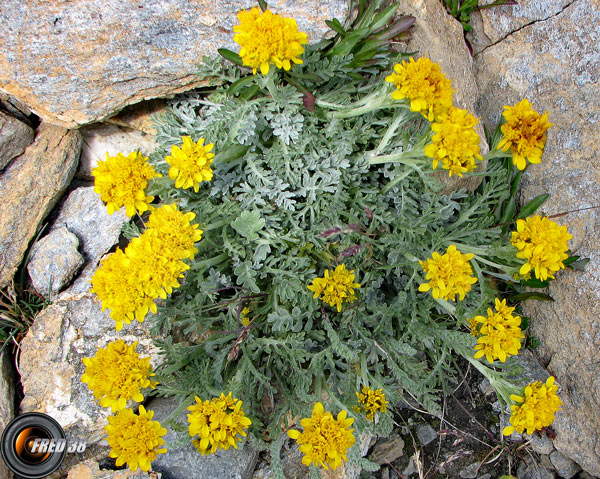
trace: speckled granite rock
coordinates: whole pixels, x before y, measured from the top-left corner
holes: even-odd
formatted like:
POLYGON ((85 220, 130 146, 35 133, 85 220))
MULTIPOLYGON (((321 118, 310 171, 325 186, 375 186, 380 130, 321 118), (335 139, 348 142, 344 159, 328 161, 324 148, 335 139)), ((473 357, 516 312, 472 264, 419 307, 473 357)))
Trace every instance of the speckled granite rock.
MULTIPOLYGON (((598 86, 600 78, 600 0, 577 0, 564 7, 548 11, 541 21, 537 15, 527 20, 520 17, 539 10, 534 7, 538 2, 528 0, 518 7, 483 10, 483 33, 491 38, 506 37, 475 56, 477 77, 481 92, 477 110, 489 127, 495 126, 506 104, 514 104, 526 96, 540 112, 549 111, 549 119, 555 125, 548 131, 548 139, 542 163, 529 168, 524 177, 521 199, 524 203, 542 193, 549 192, 552 198, 540 210, 547 215, 598 205, 600 194, 600 92, 598 86), (519 17, 522 28, 509 34, 514 16, 519 17)), ((554 303, 531 301, 524 304, 525 313, 532 318, 531 333, 541 340, 540 358, 562 387, 561 396, 564 404, 554 424, 557 435, 554 444, 560 452, 576 461, 589 473, 600 477, 600 367, 598 361, 600 353, 600 320, 597 313, 600 305, 600 212, 595 209, 573 213, 555 218, 558 223, 567 225, 573 236, 569 246, 574 253, 592 259, 584 272, 562 271, 548 289, 555 299, 554 303)), ((555 5, 562 2, 541 2, 555 5)))
MULTIPOLYGON (((451 81, 454 91, 454 105, 467 110, 476 116, 475 105, 479 92, 475 79, 473 61, 465 43, 461 24, 448 14, 439 0, 406 0, 401 2, 397 13, 415 16, 416 20, 415 24, 409 31, 409 41, 401 47, 404 52, 417 52, 418 57, 425 56, 439 64, 442 70, 451 81)), ((455 175, 449 178, 447 170, 441 170, 434 175, 445 185, 445 192, 456 190, 460 188, 474 189, 481 183, 481 177, 461 178, 455 175)), ((486 141, 481 121, 477 128, 481 141, 480 146, 482 155, 489 151, 486 141)))
MULTIPOLYGON (((96 121, 114 114, 126 106, 146 99, 163 97, 202 86, 197 75, 197 66, 204 55, 213 56, 218 48, 225 47, 238 50, 232 40, 237 10, 252 6, 252 2, 238 0, 225 2, 190 2, 186 0, 95 0, 82 1, 26 2, 20 0, 4 0, 0 14, 3 31, 0 42, 0 88, 27 104, 34 112, 47 121, 71 128, 96 121)), ((310 41, 317 41, 329 29, 323 21, 334 17, 344 20, 348 8, 347 0, 305 1, 274 0, 269 2, 272 11, 295 17, 301 30, 307 32, 310 41)))
POLYGON ((75 173, 78 163, 81 141, 81 135, 76 131, 69 131, 52 125, 42 124, 39 128, 34 143, 27 148, 25 152, 11 163, 0 176, 0 251, 0 287, 6 285, 11 279, 21 261, 31 239, 35 236, 38 226, 60 198, 75 173))
POLYGON ((99 347, 105 347, 111 340, 122 339, 129 343, 139 341, 136 351, 143 356, 150 356, 152 367, 156 366, 158 359, 158 351, 149 335, 147 325, 134 322, 118 333, 108 311, 101 312, 100 303, 88 293, 69 297, 65 296, 38 314, 31 328, 21 344, 20 367, 24 396, 21 406, 21 412, 37 411, 49 414, 61 424, 67 434, 85 440, 90 444, 97 443, 105 436, 104 428, 109 410, 98 405, 87 385, 79 380, 85 369, 81 358, 93 356, 99 347), (39 374, 42 370, 52 374, 39 374))
POLYGON ((11 160, 20 155, 25 151, 26 147, 30 145, 34 138, 34 132, 32 128, 15 118, 0 111, 0 172, 9 164, 11 160))
POLYGON ((50 233, 36 243, 33 247, 27 268, 35 290, 47 298, 52 298, 69 283, 73 276, 85 261, 78 250, 79 244, 79 239, 64 226, 50 233))

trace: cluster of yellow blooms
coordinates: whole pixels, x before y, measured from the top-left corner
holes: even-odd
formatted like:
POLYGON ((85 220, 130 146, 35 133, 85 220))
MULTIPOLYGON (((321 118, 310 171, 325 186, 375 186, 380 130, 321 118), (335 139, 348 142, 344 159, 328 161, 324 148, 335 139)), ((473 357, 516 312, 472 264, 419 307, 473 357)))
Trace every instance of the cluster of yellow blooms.
POLYGON ((159 447, 166 443, 162 437, 168 431, 157 421, 152 421, 154 411, 146 411, 144 407, 140 405, 138 415, 130 409, 123 409, 113 416, 108 417, 108 424, 106 428, 108 445, 112 448, 108 456, 115 459, 117 468, 126 463, 132 471, 136 471, 139 467, 144 471, 148 471, 152 462, 158 454, 167 453, 166 449, 159 447))
POLYGON ((475 256, 472 254, 463 254, 457 249, 455 245, 450 245, 447 249, 445 254, 441 255, 437 252, 433 252, 432 257, 423 262, 419 262, 421 266, 426 272, 426 278, 430 282, 423 283, 418 287, 419 291, 424 292, 432 290, 432 294, 435 299, 441 298, 448 300, 455 301, 457 293, 461 302, 467 293, 471 290, 472 285, 477 282, 477 278, 473 276, 473 271, 469 261, 475 256))
POLYGON ((124 251, 119 249, 114 253, 103 259, 92 279, 92 290, 102 302, 102 309, 110 308, 118 332, 123 327, 123 323, 129 324, 134 318, 142 323, 148 311, 156 312, 155 300, 159 297, 166 298, 179 285, 178 280, 189 267, 182 259, 193 257, 196 251, 193 244, 201 239, 202 231, 198 229, 198 225, 189 223, 195 216, 193 212, 183 213, 174 204, 162 206, 153 210, 148 220, 147 228, 139 237, 132 239, 124 251))
POLYGON ((138 342, 128 345, 121 339, 110 343, 104 348, 99 348, 95 356, 82 359, 87 371, 81 377, 82 382, 87 383, 95 398, 102 407, 110 408, 113 412, 126 408, 128 400, 132 399, 137 402, 141 402, 145 399, 140 389, 149 387, 154 389, 158 383, 148 378, 155 375, 150 368, 150 358, 140 358, 139 354, 135 352, 138 342))
POLYGON ((252 68, 255 75, 259 67, 263 76, 269 73, 270 63, 281 69, 290 70, 291 62, 302 65, 303 61, 297 57, 305 51, 302 45, 309 43, 306 33, 298 32, 296 21, 291 18, 286 18, 267 10, 262 12, 257 6, 249 10, 244 10, 237 14, 241 25, 234 26, 234 41, 239 44, 241 48, 239 54, 242 59, 243 64, 252 68))
MULTIPOLYGON (((151 210, 145 231, 123 250, 119 249, 103 260, 92 280, 92 290, 102 302, 102 310, 109 308, 118 330, 135 319, 141 322, 149 310, 156 313, 156 298, 164 298, 180 285, 178 281, 189 266, 181 260, 193 258, 197 251, 193 244, 201 239, 202 232, 192 221, 196 215, 182 212, 173 204, 154 209, 150 204, 155 197, 145 195, 149 180, 160 176, 138 151, 125 156, 107 157, 92 173, 95 178, 95 190, 106 204, 110 214, 124 206, 128 217, 151 210)), ((136 343, 129 346, 118 340, 99 350, 95 357, 83 359, 87 372, 82 376, 101 405, 117 412, 107 420, 108 442, 118 467, 126 463, 133 470, 148 470, 156 455, 166 452, 162 437, 167 431, 141 405, 138 414, 126 408, 128 400, 143 401, 141 389, 156 386, 148 359, 135 354, 136 343)), ((451 84, 438 65, 425 58, 396 64, 386 80, 396 86, 392 99, 409 101, 411 111, 418 112, 430 122, 433 136, 423 153, 433 159, 434 170, 440 164, 451 176, 473 171, 481 159, 476 118, 466 111, 453 106, 451 84)), ((266 75, 272 66, 289 70, 293 62, 300 65, 308 35, 299 31, 295 20, 255 8, 238 13, 239 24, 233 28, 243 64, 266 75)), ((211 400, 200 401, 188 408, 189 433, 198 452, 206 454, 237 445, 252 422, 244 414, 241 402, 230 393, 211 400)), ((317 401, 311 417, 300 420, 304 431, 290 430, 287 435, 297 441, 304 455, 302 464, 338 468, 355 439, 351 426, 354 420, 343 410, 335 418, 317 401)), ((519 250, 518 257, 527 260, 520 274, 534 270, 537 278, 544 280, 564 266, 569 235, 566 229, 547 219, 535 216, 519 222, 510 242, 519 250)), ((499 148, 512 153, 514 165, 522 171, 527 163, 539 163, 550 123, 531 108, 527 99, 512 107, 506 105, 499 148)), ((462 301, 477 279, 469 262, 475 255, 462 253, 451 244, 443 255, 434 252, 431 258, 420 262, 429 281, 418 286, 421 292, 432 291, 433 297, 456 301, 456 294, 462 301)), ((475 358, 485 355, 489 363, 518 353, 521 338, 520 317, 511 314, 515 310, 496 298, 495 311, 489 308, 487 317, 477 316, 471 322, 479 335, 475 358)), ((526 430, 530 433, 550 424, 561 403, 552 377, 543 385, 537 382, 526 387, 522 396, 510 396, 521 405, 512 406, 511 424, 503 433, 526 430)), ((165 160, 170 165, 169 176, 178 188, 193 188, 197 193, 200 182, 212 180, 213 143, 205 145, 203 137, 195 143, 184 135, 181 147, 174 145, 165 160)), ((333 271, 325 270, 324 277, 314 279, 308 290, 341 313, 342 304, 355 302, 355 275, 342 264, 333 271)), ((386 412, 388 403, 381 389, 373 390, 364 386, 356 398, 370 421, 378 411, 386 412)), ((241 322, 247 327, 249 308, 242 309, 241 322)))
POLYGON ((237 449, 237 442, 241 440, 242 436, 246 436, 245 430, 251 425, 251 420, 245 416, 241 401, 232 397, 231 391, 226 397, 222 392, 220 397, 203 401, 195 397, 196 404, 187 408, 192 413, 187 416, 189 425, 188 430, 190 437, 199 437, 191 442, 201 454, 212 454, 219 448, 227 450, 232 446, 237 449))
POLYGON ((546 140, 546 131, 553 125, 548 122, 548 114, 547 112, 542 115, 533 110, 530 103, 527 99, 523 99, 522 101, 513 106, 504 106, 505 110, 503 114, 505 122, 501 127, 503 138, 497 146, 504 151, 511 150, 513 164, 520 170, 525 170, 527 160, 533 164, 537 164, 541 162, 541 158, 546 140))
POLYGON ((150 203, 154 200, 154 196, 147 196, 145 192, 150 179, 160 176, 147 161, 139 152, 132 152, 128 156, 118 153, 116 157, 109 157, 108 152, 106 161, 99 161, 97 166, 92 172, 94 179, 94 191, 100 195, 102 200, 106 203, 108 213, 111 215, 125 205, 126 213, 130 218, 137 212, 142 213, 150 209, 150 203))
POLYGON ((361 392, 356 392, 357 398, 359 405, 354 407, 353 410, 358 413, 364 412, 368 421, 373 421, 375 413, 379 411, 383 413, 387 411, 388 402, 382 389, 373 390, 366 386, 363 386, 361 392))
POLYGON ((554 273, 564 268, 564 260, 568 258, 568 247, 567 243, 573 236, 567 232, 567 226, 561 226, 548 218, 535 215, 524 219, 517 220, 517 230, 512 232, 511 243, 518 251, 516 256, 527 261, 521 268, 519 273, 524 276, 533 270, 537 279, 544 281, 550 278, 554 279, 554 273))
POLYGON ((354 418, 347 418, 347 411, 343 410, 339 412, 336 420, 330 412, 326 412, 322 404, 318 401, 314 406, 311 417, 301 419, 300 423, 303 428, 303 432, 296 430, 288 430, 288 436, 297 441, 300 450, 304 455, 302 463, 307 466, 314 464, 328 469, 330 467, 335 470, 340 466, 342 460, 347 461, 346 451, 355 444, 354 430, 349 428, 354 423, 354 418))
POLYGON ((478 120, 467 111, 453 106, 451 82, 445 76, 439 66, 427 58, 419 58, 416 62, 412 56, 408 62, 404 61, 394 66, 394 73, 386 77, 386 81, 395 84, 396 88, 391 97, 397 100, 408 99, 411 111, 420 112, 431 124, 431 128, 434 133, 431 143, 426 146, 424 154, 433 159, 432 165, 435 170, 441 161, 443 168, 449 170, 449 176, 455 174, 459 176, 476 168, 476 162, 483 159, 480 153, 480 139, 475 129, 478 120))
POLYGON ((213 178, 213 173, 210 167, 215 155, 210 152, 215 144, 211 143, 204 146, 204 138, 200 138, 195 144, 189 136, 182 136, 182 148, 175 145, 172 146, 171 155, 165 157, 165 161, 170 165, 169 178, 175 181, 175 187, 185 189, 193 187, 195 192, 198 192, 200 182, 205 181, 209 181, 213 178))
POLYGON ((544 384, 538 381, 527 385, 524 389, 523 396, 511 395, 511 399, 519 404, 511 406, 512 414, 509 420, 511 425, 504 428, 503 435, 509 435, 516 431, 520 433, 526 430, 527 434, 531 434, 535 431, 551 425, 554 420, 555 414, 561 406, 562 402, 557 394, 558 387, 555 384, 555 378, 551 375, 544 384))
POLYGON ((308 289, 314 292, 314 299, 323 296, 323 301, 331 306, 336 306, 338 312, 341 312, 341 307, 343 302, 347 302, 351 303, 356 299, 354 291, 354 288, 359 288, 360 284, 354 282, 355 279, 354 270, 350 271, 347 270, 345 264, 340 264, 330 273, 328 269, 325 270, 323 278, 315 278, 308 289))
POLYGON ((502 301, 495 297, 495 311, 490 308, 487 311, 487 317, 481 316, 477 316, 471 320, 472 328, 472 334, 476 335, 478 331, 480 336, 475 347, 476 353, 474 357, 477 359, 485 355, 486 359, 490 363, 497 359, 504 363, 510 355, 517 355, 521 347, 521 339, 525 338, 521 330, 521 317, 512 315, 515 308, 506 305, 506 298, 502 301))

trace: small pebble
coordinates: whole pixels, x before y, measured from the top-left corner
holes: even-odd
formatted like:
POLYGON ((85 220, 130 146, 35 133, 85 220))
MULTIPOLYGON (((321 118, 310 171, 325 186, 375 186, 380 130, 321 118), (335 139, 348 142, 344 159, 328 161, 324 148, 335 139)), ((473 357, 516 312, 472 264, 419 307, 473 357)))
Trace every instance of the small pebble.
POLYGON ((555 468, 557 472, 560 477, 566 479, 570 479, 578 473, 582 468, 575 462, 558 451, 553 451, 550 455, 550 460, 555 468))
POLYGON ((480 464, 479 462, 475 462, 475 463, 469 465, 460 471, 459 472, 459 476, 464 479, 473 479, 477 478, 477 475, 480 464))
POLYGON ((416 432, 421 444, 427 445, 437 439, 437 432, 433 429, 431 425, 427 424, 425 425, 418 425, 416 432))

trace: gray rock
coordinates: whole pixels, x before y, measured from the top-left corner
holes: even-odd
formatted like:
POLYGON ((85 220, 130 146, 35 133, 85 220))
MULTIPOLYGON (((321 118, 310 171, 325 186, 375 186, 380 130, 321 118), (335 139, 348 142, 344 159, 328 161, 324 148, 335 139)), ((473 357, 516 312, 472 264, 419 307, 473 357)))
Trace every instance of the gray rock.
POLYGON ((69 283, 73 276, 85 261, 78 251, 79 239, 64 226, 53 231, 34 244, 27 269, 35 289, 46 298, 52 298, 69 283))
POLYGON ((374 447, 369 458, 373 462, 375 462, 380 465, 391 463, 403 455, 404 443, 403 439, 397 434, 394 434, 388 438, 379 440, 374 447))
POLYGON ((12 162, 0 175, 0 234, 0 289, 10 281, 21 261, 30 241, 34 238, 39 225, 61 197, 77 168, 81 142, 81 135, 77 132, 43 124, 38 129, 37 136, 34 143, 27 148, 25 152, 12 162))
MULTIPOLYGON (((170 429, 168 424, 165 426, 169 432, 164 437, 168 453, 160 454, 152 464, 153 469, 172 479, 204 479, 208 478, 231 479, 250 479, 254 470, 258 453, 246 444, 238 444, 238 449, 219 450, 213 454, 205 455, 200 454, 192 445, 187 432, 187 415, 188 411, 184 409, 176 420, 185 426, 184 432, 177 433, 170 429), (169 447, 169 443, 174 441, 189 439, 182 447, 169 447)), ((164 425, 164 421, 178 407, 178 402, 172 398, 154 398, 147 407, 155 412, 153 419, 164 425)))
POLYGON ((84 293, 90 289, 90 280, 100 258, 112 248, 118 241, 122 227, 128 220, 123 208, 109 216, 106 208, 99 195, 95 193, 93 187, 80 187, 71 192, 60 208, 58 215, 51 228, 53 230, 64 227, 77 236, 80 242, 85 262, 84 268, 78 278, 68 290, 68 294, 84 293))
POLYGON ((426 425, 421 425, 417 426, 416 432, 418 437, 421 444, 426 445, 437 439, 437 434, 433 427, 428 424, 424 424, 426 425))
POLYGON ((557 472, 560 477, 566 479, 570 479, 581 470, 581 467, 571 459, 565 456, 558 451, 555 451, 550 454, 550 460, 557 472))
POLYGON ((149 335, 147 325, 136 322, 126 325, 118 334, 108 310, 101 312, 100 303, 89 293, 68 297, 63 293, 58 300, 37 315, 31 328, 21 343, 20 370, 24 396, 21 406, 21 412, 37 411, 48 414, 60 423, 67 435, 80 438, 91 444, 99 442, 105 435, 104 429, 110 410, 101 407, 95 402, 92 392, 80 379, 86 369, 81 359, 95 355, 99 347, 104 347, 113 340, 122 339, 129 344, 139 341, 136 351, 143 357, 150 356, 153 368, 159 363, 160 357, 154 341, 149 335))
POLYGON ((478 476, 478 479, 490 479, 492 478, 491 474, 487 473, 485 474, 484 474, 480 476, 478 476))
POLYGON ((545 468, 543 465, 536 462, 528 458, 529 462, 525 464, 523 461, 519 461, 519 465, 517 471, 517 477, 520 479, 555 479, 554 473, 545 468))
MULTIPOLYGON (((296 441, 285 441, 281 454, 281 462, 284 473, 286 479, 308 479, 309 475, 309 471, 307 467, 301 463, 304 454, 299 451, 296 441)), ((252 479, 274 479, 274 474, 272 469, 269 464, 263 461, 256 469, 253 474, 252 479)))
POLYGON ((533 450, 539 454, 549 455, 554 449, 554 446, 552 440, 544 434, 537 434, 537 433, 530 436, 525 435, 526 439, 530 439, 530 446, 533 450))
POLYGON ((480 462, 476 462, 474 463, 469 465, 459 471, 459 475, 461 478, 468 479, 473 479, 477 478, 478 471, 480 467, 481 463, 480 462))
POLYGON ((490 382, 487 378, 484 378, 479 385, 479 388, 482 393, 486 396, 488 396, 494 393, 495 392, 493 387, 490 382))
MULTIPOLYGON (((34 3, 27 5, 20 0, 2 0, 3 33, 0 39, 0 84, 3 90, 21 100, 46 121, 72 128, 100 120, 144 99, 165 97, 203 85, 198 76, 198 64, 203 56, 216 56, 218 48, 225 47, 239 52, 239 46, 233 42, 233 26, 238 23, 236 16, 238 10, 250 7, 252 2, 238 0, 223 2, 192 2, 185 0, 96 0, 80 3, 34 3)), ((268 3, 274 12, 295 18, 301 31, 307 32, 310 42, 317 42, 329 29, 323 21, 335 17, 344 20, 350 3, 345 0, 308 1, 273 0, 268 3)))
MULTIPOLYGON (((483 28, 479 32, 491 39, 505 38, 475 55, 476 75, 481 91, 477 109, 490 131, 495 128, 505 105, 513 105, 526 97, 540 114, 548 111, 552 128, 548 131, 546 147, 540 165, 530 165, 524 177, 520 201, 524 203, 543 193, 550 193, 551 199, 540 208, 539 214, 552 215, 597 205, 600 197, 600 183, 597 179, 600 168, 600 99, 597 88, 600 81, 600 54, 597 47, 600 37, 600 6, 597 0, 560 1, 518 2, 523 7, 505 7, 482 10, 483 28), (514 12, 518 12, 518 24, 513 26, 514 12)), ((554 302, 530 301, 523 303, 523 313, 531 318, 530 333, 540 339, 541 345, 536 352, 561 385, 562 408, 557 414, 553 426, 556 432, 555 448, 570 457, 592 475, 600 477, 600 407, 598 361, 600 354, 600 321, 597 312, 600 301, 600 209, 588 209, 553 218, 556 222, 567 226, 573 238, 568 244, 573 253, 591 260, 584 271, 563 270, 558 273, 547 292, 554 298, 554 302)))
MULTIPOLYGON (((14 377, 9 359, 7 353, 8 348, 0 354, 0 430, 3 431, 7 425, 13 418, 15 414, 14 407, 15 398, 14 377)), ((5 466, 4 461, 0 461, 0 478, 10 478, 9 474, 11 474, 8 468, 5 466)))
POLYGON ((34 138, 34 133, 33 129, 24 123, 0 111, 0 171, 4 169, 10 162, 14 158, 22 154, 25 150, 32 142, 34 138))

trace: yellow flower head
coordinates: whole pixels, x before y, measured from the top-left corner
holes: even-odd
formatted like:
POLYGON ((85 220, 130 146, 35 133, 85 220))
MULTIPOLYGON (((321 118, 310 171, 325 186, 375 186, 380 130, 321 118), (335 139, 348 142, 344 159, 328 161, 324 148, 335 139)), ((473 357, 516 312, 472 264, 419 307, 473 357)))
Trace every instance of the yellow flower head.
POLYGON ((475 347, 476 353, 474 357, 479 358, 485 355, 486 359, 491 363, 498 358, 502 362, 506 361, 507 357, 518 354, 521 347, 521 339, 525 337, 521 330, 521 318, 512 314, 515 308, 506 305, 506 300, 500 300, 496 297, 495 302, 495 311, 490 308, 487 311, 487 317, 481 316, 474 317, 475 326, 474 331, 479 327, 478 331, 480 336, 475 347))
POLYGON ((202 138, 196 143, 192 142, 191 136, 182 136, 182 148, 180 148, 174 144, 171 149, 171 156, 166 156, 165 160, 171 167, 169 171, 169 177, 175 181, 175 187, 186 189, 193 186, 195 192, 198 192, 200 182, 205 181, 210 181, 213 176, 213 172, 210 167, 215 155, 210 152, 215 144, 211 143, 204 146, 204 138, 202 138))
POLYGON ((419 291, 424 292, 432 290, 432 294, 435 299, 442 298, 448 300, 455 301, 457 293, 459 296, 459 300, 463 300, 466 294, 471 290, 471 286, 477 282, 477 278, 472 276, 473 272, 472 268, 469 262, 474 256, 473 254, 463 254, 457 249, 455 245, 450 245, 447 249, 446 253, 442 255, 436 252, 433 253, 431 258, 419 262, 426 272, 426 279, 430 281, 419 285, 419 291))
POLYGON ((451 81, 446 78, 438 65, 427 58, 420 58, 416 61, 412 58, 394 66, 394 72, 386 77, 386 82, 395 83, 396 89, 391 96, 397 100, 407 98, 410 102, 410 111, 419 112, 429 121, 433 121, 435 117, 452 106, 452 94, 451 81))
POLYGON ((116 323, 116 330, 120 331, 124 323, 128 324, 137 317, 141 322, 149 310, 155 313, 157 309, 153 297, 144 292, 144 286, 136 275, 139 268, 119 247, 115 252, 104 258, 91 279, 92 287, 90 291, 96 295, 102 304, 102 310, 110 309, 110 316, 116 323))
POLYGON ((269 72, 270 64, 274 64, 277 68, 290 70, 291 62, 302 65, 303 61, 297 57, 305 51, 302 45, 308 43, 307 33, 299 32, 294 19, 283 17, 268 10, 262 12, 257 6, 249 10, 243 10, 237 14, 240 24, 234 27, 234 41, 239 44, 241 48, 239 54, 242 59, 243 64, 252 68, 255 75, 259 67, 264 76, 269 72))
POLYGON ((573 237, 569 234, 566 226, 561 226, 548 218, 536 215, 517 220, 517 231, 512 232, 511 242, 518 250, 516 256, 527 261, 520 269, 520 274, 524 276, 533 270, 537 279, 544 281, 549 278, 554 279, 554 273, 564 268, 564 260, 568 258, 568 241, 573 237))
POLYGON ((154 389, 158 382, 152 381, 148 378, 154 375, 150 366, 150 358, 140 358, 139 354, 135 352, 137 342, 127 346, 123 340, 118 340, 108 344, 106 348, 100 348, 94 357, 82 359, 87 369, 81 378, 82 382, 87 383, 95 398, 102 407, 108 407, 114 412, 125 408, 128 400, 132 399, 137 402, 141 402, 145 399, 140 390, 149 387, 154 389))
POLYGON ((555 414, 559 409, 562 403, 557 394, 558 389, 555 384, 555 378, 551 375, 544 384, 538 381, 528 384, 524 389, 523 396, 511 395, 511 400, 521 404, 511 405, 512 414, 509 421, 511 425, 504 428, 503 434, 508 436, 515 431, 521 433, 525 430, 531 435, 535 431, 551 425, 554 420, 555 414))
MULTIPOLYGON (((364 386, 360 393, 356 392, 358 402, 365 411, 367 420, 373 421, 375 412, 379 411, 382 412, 386 412, 388 404, 382 389, 373 390, 366 386, 364 386)), ((361 412, 361 408, 359 407, 357 412, 361 412)))
POLYGON ((166 443, 162 438, 168 431, 156 421, 152 421, 154 411, 146 411, 144 407, 140 405, 138 415, 130 409, 123 409, 113 416, 108 417, 108 424, 105 428, 108 435, 108 445, 112 448, 108 457, 115 458, 117 468, 126 463, 132 471, 136 471, 138 467, 145 471, 149 470, 151 462, 155 460, 158 454, 167 453, 166 449, 159 447, 166 443))
POLYGON ((140 214, 149 209, 154 196, 146 196, 145 191, 148 185, 148 180, 160 176, 139 152, 132 152, 128 156, 118 153, 116 157, 107 157, 106 161, 99 161, 97 167, 92 170, 92 174, 95 178, 94 182, 95 186, 94 191, 100 195, 102 200, 106 203, 107 209, 111 215, 117 210, 124 206, 129 217, 133 216, 137 210, 140 214))
POLYGON ((354 418, 347 418, 347 411, 343 410, 339 412, 336 420, 330 412, 325 412, 322 404, 318 401, 314 406, 311 418, 303 418, 300 423, 303 428, 303 432, 296 430, 288 430, 288 436, 297 441, 300 450, 304 455, 302 463, 307 466, 313 464, 326 468, 337 469, 341 464, 342 460, 347 461, 346 453, 355 442, 353 431, 350 427, 354 423, 354 418))
POLYGON ((314 292, 314 299, 322 295, 323 301, 331 306, 336 306, 338 312, 341 312, 341 307, 343 302, 347 302, 352 303, 356 298, 354 292, 354 288, 359 288, 360 284, 354 283, 355 278, 354 271, 347 271, 345 264, 337 265, 335 270, 331 273, 326 269, 323 278, 315 278, 308 289, 314 292))
POLYGON ((251 425, 251 420, 245 414, 242 408, 242 401, 234 398, 233 399, 231 391, 226 397, 222 392, 219 398, 202 401, 197 397, 195 397, 196 404, 186 408, 192 413, 187 415, 189 426, 188 430, 190 437, 199 437, 191 442, 202 455, 214 453, 219 449, 228 449, 232 446, 237 449, 237 444, 246 434, 245 430, 251 425))
POLYGON ((548 112, 541 115, 531 108, 531 104, 526 98, 514 106, 504 106, 505 110, 503 114, 505 122, 501 127, 503 138, 497 146, 504 151, 511 150, 513 163, 519 170, 523 170, 526 166, 526 160, 533 164, 540 163, 542 154, 546 140, 546 131, 553 125, 548 120, 548 112))
POLYGON ((476 160, 482 161, 480 153, 480 139, 475 129, 478 120, 465 110, 454 107, 450 107, 446 112, 437 116, 431 126, 433 133, 432 142, 424 148, 425 155, 433 158, 433 169, 437 168, 440 161, 443 168, 449 170, 449 176, 455 174, 462 177, 462 173, 473 171, 476 167, 476 160))
POLYGON ((191 221, 195 219, 195 214, 192 212, 185 213, 179 210, 176 204, 164 205, 154 210, 149 217, 146 225, 148 229, 159 238, 163 245, 165 250, 165 254, 170 255, 177 259, 192 258, 198 250, 194 247, 194 243, 198 242, 202 237, 203 230, 198 229, 198 224, 192 224, 191 221))

